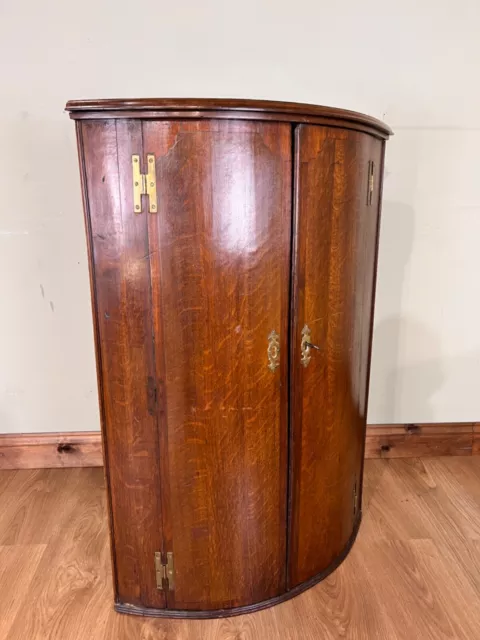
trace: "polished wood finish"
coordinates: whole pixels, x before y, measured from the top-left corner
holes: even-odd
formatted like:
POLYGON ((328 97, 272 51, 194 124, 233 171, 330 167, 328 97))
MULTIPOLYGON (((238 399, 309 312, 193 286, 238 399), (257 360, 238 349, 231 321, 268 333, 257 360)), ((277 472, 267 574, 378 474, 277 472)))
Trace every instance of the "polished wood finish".
POLYGON ((102 428, 106 447, 106 468, 109 479, 112 515, 112 539, 118 597, 132 603, 158 607, 165 606, 164 593, 156 589, 155 573, 151 568, 155 551, 162 548, 159 458, 156 411, 151 405, 152 383, 155 379, 151 305, 151 288, 148 256, 147 216, 134 216, 132 190, 122 177, 131 174, 131 155, 142 150, 142 123, 126 121, 84 122, 81 134, 88 198, 87 223, 90 240, 97 330, 99 337, 97 348, 102 390, 101 401, 102 428))
POLYGON ((373 161, 378 170, 381 166, 383 151, 382 143, 362 133, 305 125, 296 129, 296 187, 294 289, 293 305, 291 449, 292 453, 290 525, 291 537, 289 587, 294 587, 328 567, 345 546, 350 536, 356 514, 360 508, 359 498, 366 419, 368 365, 370 360, 373 286, 379 214, 378 181, 368 205, 368 163, 373 161), (311 340, 320 350, 312 350, 310 363, 304 368, 301 359, 302 331, 306 325, 311 329, 311 340))
POLYGON ((146 152, 155 154, 159 213, 149 217, 149 258, 152 275, 159 397, 165 400, 162 426, 165 455, 163 467, 168 470, 168 512, 164 509, 165 547, 174 551, 177 576, 175 592, 167 592, 169 609, 192 609, 236 607, 275 596, 284 591, 286 542, 287 406, 288 323, 291 189, 291 133, 289 125, 226 121, 144 123, 143 136, 146 152), (272 373, 266 365, 267 337, 273 329, 280 335, 280 367, 272 373))
POLYGON ((480 452, 475 450, 475 439, 478 423, 427 423, 423 424, 373 425, 367 429, 365 457, 370 458, 399 458, 456 455, 476 455, 480 452))
POLYGON ((120 603, 115 603, 115 610, 120 613, 125 613, 142 616, 148 615, 153 617, 166 618, 184 618, 197 619, 224 618, 257 612, 287 601, 303 593, 323 580, 339 567, 350 551, 356 539, 361 522, 361 512, 356 519, 350 536, 344 548, 336 555, 331 564, 319 573, 290 589, 282 591, 279 595, 266 600, 261 600, 253 604, 222 609, 189 610, 175 609, 148 609, 120 603))
POLYGON ((100 432, 66 432, 64 433, 48 433, 0 434, 0 469, 34 469, 64 467, 99 467, 103 465, 100 432))
POLYGON ((372 134, 387 139, 393 131, 383 122, 375 118, 353 111, 323 106, 290 102, 259 100, 232 99, 154 98, 152 99, 122 99, 72 100, 67 103, 66 107, 72 119, 109 118, 117 118, 122 117, 148 119, 186 118, 191 117, 196 119, 209 118, 247 119, 264 120, 271 119, 276 121, 283 120, 294 122, 312 122, 321 124, 326 121, 332 126, 341 126, 368 130, 372 134))
POLYGON ((478 574, 480 570, 480 457, 450 457, 402 460, 366 460, 363 523, 353 549, 337 571, 321 583, 289 602, 254 614, 220 620, 169 620, 120 615, 111 609, 111 574, 103 474, 100 469, 63 469, 32 471, 0 471, 0 637, 10 640, 81 640, 120 640, 166 638, 178 640, 309 640, 346 638, 353 640, 401 640, 450 638, 476 640, 480 623, 478 574))
POLYGON ((351 546, 360 520, 362 469, 384 142, 389 127, 364 115, 322 107, 250 101, 145 100, 68 103, 77 126, 89 249, 106 474, 109 485, 116 605, 119 610, 156 615, 221 616, 262 607, 292 596, 333 571, 351 546), (145 196, 141 213, 134 214, 132 160, 135 153, 145 175, 147 158, 154 160, 158 211, 149 214, 145 196), (301 368, 298 350, 304 323, 311 325, 313 341, 321 341, 322 352, 314 354, 308 370, 301 368), (175 584, 157 584, 154 555, 174 555, 175 584), (279 368, 269 366, 268 348, 273 334, 279 343, 279 368), (372 162, 376 180, 368 183, 372 162))

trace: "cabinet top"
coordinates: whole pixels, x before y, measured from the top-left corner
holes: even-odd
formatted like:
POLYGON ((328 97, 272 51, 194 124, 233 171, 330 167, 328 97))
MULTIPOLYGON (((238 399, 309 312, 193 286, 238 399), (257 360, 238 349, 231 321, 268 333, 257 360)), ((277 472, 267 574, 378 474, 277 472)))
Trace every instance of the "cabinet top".
POLYGON ((154 119, 191 118, 211 118, 288 121, 298 123, 329 124, 333 126, 342 126, 372 133, 382 138, 388 138, 393 132, 385 123, 373 117, 356 112, 337 108, 292 102, 239 99, 148 98, 146 99, 119 99, 75 100, 67 102, 66 110, 70 112, 70 118, 77 119, 127 118, 154 119))

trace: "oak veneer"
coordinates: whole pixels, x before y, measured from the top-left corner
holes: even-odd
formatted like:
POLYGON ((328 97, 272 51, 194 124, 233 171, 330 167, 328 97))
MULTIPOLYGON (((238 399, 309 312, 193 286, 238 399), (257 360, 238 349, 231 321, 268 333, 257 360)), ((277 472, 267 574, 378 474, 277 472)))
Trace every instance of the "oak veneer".
POLYGON ((361 518, 361 491, 384 144, 391 130, 375 119, 352 112, 308 105, 237 100, 178 100, 74 101, 66 105, 77 127, 90 267, 117 610, 161 616, 220 617, 262 608, 292 596, 323 578, 339 564, 353 543, 361 518), (141 206, 133 197, 139 161, 145 187, 156 188, 156 197, 142 196, 141 206), (172 557, 174 566, 170 575, 163 568, 172 557))

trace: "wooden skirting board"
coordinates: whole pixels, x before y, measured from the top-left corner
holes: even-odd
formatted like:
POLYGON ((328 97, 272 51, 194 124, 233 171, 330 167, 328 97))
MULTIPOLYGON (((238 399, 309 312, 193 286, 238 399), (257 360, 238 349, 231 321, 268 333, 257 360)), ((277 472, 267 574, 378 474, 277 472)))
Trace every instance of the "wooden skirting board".
MULTIPOLYGON (((372 425, 367 426, 366 449, 365 454, 366 458, 399 458, 456 455, 480 455, 480 423, 460 423, 372 425)), ((70 467, 99 467, 103 465, 101 438, 99 431, 91 432, 60 432, 37 434, 0 434, 0 469, 24 469, 70 467)))
POLYGON ((458 455, 480 455, 480 423, 438 423, 383 425, 368 425, 367 430, 365 458, 398 458, 458 455))
POLYGON ((31 433, 21 434, 0 434, 0 469, 27 469, 65 467, 96 467, 103 466, 101 436, 99 432, 59 432, 36 434, 31 433))

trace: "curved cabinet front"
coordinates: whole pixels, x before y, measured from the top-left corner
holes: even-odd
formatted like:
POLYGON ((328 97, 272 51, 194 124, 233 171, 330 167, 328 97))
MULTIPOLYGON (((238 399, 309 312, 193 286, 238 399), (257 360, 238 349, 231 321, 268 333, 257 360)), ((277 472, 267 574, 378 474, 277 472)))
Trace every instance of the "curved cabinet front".
POLYGON ((292 491, 290 521, 289 586, 294 587, 326 570, 347 546, 359 516, 366 418, 367 390, 372 324, 373 300, 379 204, 379 190, 375 186, 375 170, 382 166, 382 147, 374 138, 363 133, 332 128, 302 125, 296 129, 296 188, 294 276, 291 407, 291 457, 292 491), (312 347, 305 347, 305 334, 312 347))
POLYGON ((349 550, 359 522, 376 252, 385 126, 357 114, 341 112, 343 118, 365 118, 364 123, 335 119, 330 127, 331 110, 317 111, 298 124, 293 106, 271 113, 265 103, 212 101, 204 105, 158 101, 153 105, 108 102, 67 104, 77 124, 89 253, 102 422, 117 610, 171 616, 222 616, 263 607, 296 594, 331 571, 349 550))
POLYGON ((156 157, 158 214, 149 216, 150 261, 158 380, 161 384, 160 395, 164 403, 159 420, 164 469, 165 495, 164 517, 168 524, 163 545, 173 551, 175 563, 175 590, 167 592, 168 606, 177 609, 217 609, 244 605, 281 594, 285 583, 286 528, 288 307, 290 246, 291 140, 289 124, 207 120, 144 123, 144 149, 156 157), (267 366, 268 337, 273 330, 279 335, 279 365, 273 372, 267 366))

